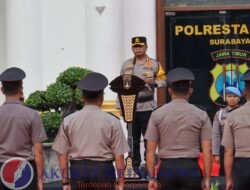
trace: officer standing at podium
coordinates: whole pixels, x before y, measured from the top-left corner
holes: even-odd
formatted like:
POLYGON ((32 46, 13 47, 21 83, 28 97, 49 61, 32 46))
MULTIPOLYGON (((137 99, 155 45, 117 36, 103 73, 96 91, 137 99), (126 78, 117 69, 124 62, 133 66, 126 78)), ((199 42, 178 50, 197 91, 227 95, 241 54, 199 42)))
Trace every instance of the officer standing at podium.
POLYGON ((226 190, 248 190, 250 186, 250 126, 250 71, 248 71, 242 78, 241 80, 245 81, 245 88, 243 94, 247 101, 244 105, 230 113, 227 118, 222 140, 221 144, 225 147, 224 162, 225 171, 226 179, 226 190))
POLYGON ((114 189, 113 185, 115 181, 113 162, 115 159, 118 176, 119 189, 123 190, 124 182, 123 176, 120 172, 124 172, 124 153, 128 152, 129 148, 124 135, 119 119, 113 115, 103 112, 101 108, 104 98, 104 88, 108 85, 108 81, 106 77, 99 73, 91 73, 79 82, 77 87, 83 91, 83 97, 84 105, 83 109, 68 116, 64 119, 54 143, 53 148, 55 150, 59 153, 59 159, 60 169, 66 172, 68 171, 68 156, 70 160, 71 179, 69 179, 67 172, 64 178, 62 180, 64 190, 74 189, 114 189), (100 186, 96 187, 97 184, 103 184, 100 186), (92 182, 92 186, 88 185, 92 182))
MULTIPOLYGON (((137 37, 133 37, 131 45, 133 53, 134 53, 134 57, 124 62, 121 69, 121 75, 126 74, 132 74, 142 79, 146 82, 146 86, 144 90, 139 93, 136 111, 135 122, 134 120, 132 129, 133 143, 133 157, 134 169, 138 170, 141 162, 140 149, 140 142, 141 134, 144 136, 146 132, 148 121, 153 110, 157 107, 157 103, 154 99, 155 89, 166 86, 166 77, 165 72, 160 63, 155 60, 150 58, 146 53, 148 47, 147 45, 147 41, 146 37, 139 36, 137 37)), ((117 108, 120 108, 118 101, 117 102, 117 108)), ((146 152, 146 141, 144 141, 145 149, 146 152)))
MULTIPOLYGON (((43 190, 43 179, 41 178, 43 169, 43 148, 42 144, 47 138, 43 125, 42 121, 37 111, 31 109, 24 106, 22 101, 23 93, 23 80, 26 76, 25 72, 19 68, 13 67, 4 71, 0 76, 0 81, 2 82, 2 86, 1 90, 4 95, 6 99, 4 103, 0 107, 0 168, 2 167, 3 163, 9 159, 16 157, 20 157, 30 162, 34 172, 34 176, 32 182, 24 189, 34 189, 43 190)), ((5 186, 0 178, 0 190, 6 190, 10 189, 5 186)))
POLYGON ((192 82, 195 78, 193 74, 190 70, 183 68, 177 68, 172 70, 168 74, 168 91, 171 97, 171 102, 155 110, 152 114, 150 119, 145 137, 147 140, 147 166, 150 174, 149 185, 149 189, 153 190, 157 188, 157 181, 154 177, 155 157, 155 152, 158 145, 159 151, 158 155, 161 160, 161 163, 157 177, 158 181, 161 185, 160 189, 175 190, 179 189, 192 190, 210 190, 210 178, 212 157, 211 150, 211 140, 212 128, 210 120, 206 112, 203 110, 187 102, 193 93, 192 82), (205 174, 203 178, 198 164, 198 160, 201 146, 204 154, 204 160, 205 174))

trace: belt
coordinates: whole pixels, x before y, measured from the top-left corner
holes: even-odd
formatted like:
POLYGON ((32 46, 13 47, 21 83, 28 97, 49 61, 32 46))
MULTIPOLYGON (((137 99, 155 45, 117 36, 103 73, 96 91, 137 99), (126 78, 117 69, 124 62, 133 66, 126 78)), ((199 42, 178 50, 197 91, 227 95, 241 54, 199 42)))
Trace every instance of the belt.
POLYGON ((247 158, 241 157, 236 157, 235 160, 242 161, 250 161, 250 158, 246 157, 247 158))
POLYGON ((162 161, 174 161, 179 160, 186 161, 184 160, 191 161, 198 161, 198 158, 161 158, 162 161))
POLYGON ((87 160, 83 159, 85 160, 71 160, 70 162, 73 164, 96 164, 94 165, 103 164, 111 164, 114 162, 112 161, 101 161, 87 160))
MULTIPOLYGON (((34 160, 27 160, 31 165, 35 165, 36 164, 34 160)), ((2 165, 6 162, 0 162, 0 165, 2 165)))
POLYGON ((152 95, 153 96, 142 97, 138 97, 138 101, 136 102, 140 103, 144 103, 145 102, 154 100, 154 96, 152 95))

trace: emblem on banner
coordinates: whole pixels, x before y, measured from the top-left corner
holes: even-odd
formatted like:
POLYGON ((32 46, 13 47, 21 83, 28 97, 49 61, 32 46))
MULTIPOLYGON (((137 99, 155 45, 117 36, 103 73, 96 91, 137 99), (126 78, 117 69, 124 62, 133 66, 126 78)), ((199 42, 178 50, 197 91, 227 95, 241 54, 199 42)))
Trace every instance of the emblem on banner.
MULTIPOLYGON (((245 60, 241 64, 228 62, 223 64, 217 62, 217 61, 227 58, 230 56, 230 58, 235 58, 231 56, 233 52, 237 52, 235 51, 241 52, 241 50, 223 50, 221 51, 217 51, 212 53, 212 58, 218 63, 216 63, 214 67, 210 72, 212 74, 213 80, 213 81, 210 87, 209 94, 211 100, 216 104, 222 106, 225 104, 226 96, 226 87, 231 86, 233 86, 237 88, 242 92, 243 92, 245 85, 244 81, 240 80, 244 73, 248 71, 249 67, 247 63, 247 59, 244 55, 244 59, 240 59, 239 55, 238 57, 237 57, 239 61, 245 60)), ((248 53, 247 55, 249 56, 249 51, 244 53, 248 53)))

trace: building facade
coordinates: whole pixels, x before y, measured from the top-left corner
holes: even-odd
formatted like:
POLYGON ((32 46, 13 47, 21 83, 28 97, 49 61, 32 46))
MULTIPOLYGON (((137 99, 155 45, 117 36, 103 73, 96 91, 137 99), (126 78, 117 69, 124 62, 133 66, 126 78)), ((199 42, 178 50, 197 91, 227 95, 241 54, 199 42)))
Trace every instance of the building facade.
MULTIPOLYGON (((195 93, 192 102, 203 106, 212 111, 210 116, 223 101, 223 94, 220 89, 211 89, 215 79, 212 68, 218 64, 217 68, 219 73, 220 66, 225 66, 225 75, 230 75, 229 83, 234 84, 233 70, 237 70, 239 80, 240 75, 250 68, 250 52, 249 37, 250 27, 249 23, 250 17, 250 0, 73 0, 0 0, 0 71, 13 66, 22 67, 27 73, 27 77, 24 81, 25 88, 24 92, 26 97, 35 90, 44 90, 50 84, 54 82, 59 73, 71 66, 81 66, 105 74, 111 80, 119 75, 122 62, 133 56, 130 43, 133 36, 142 35, 148 37, 148 55, 161 62, 166 70, 179 66, 188 67, 196 74, 199 82, 195 86, 195 93), (230 59, 222 57, 219 62, 213 57, 218 50, 228 54, 235 53, 239 54, 243 53, 246 57, 231 56, 230 59), (232 44, 233 41, 244 40, 244 44, 232 44), (199 97, 208 97, 200 100, 199 97)), ((163 89, 158 91, 158 102, 162 103, 166 102, 167 92, 163 89)), ((116 95, 107 88, 104 100, 114 102, 116 95)), ((239 83, 236 78, 236 85, 243 89, 244 85, 239 83)), ((0 103, 4 96, 0 95, 0 103)), ((217 84, 219 88, 223 84, 217 84)))
MULTIPOLYGON (((0 0, 0 72, 9 67, 19 67, 23 69, 27 72, 27 77, 24 81, 24 92, 26 97, 32 92, 36 90, 44 90, 50 84, 54 82, 59 73, 71 66, 78 66, 87 68, 97 72, 101 72, 111 80, 119 75, 122 62, 132 56, 131 45, 131 37, 138 35, 142 35, 147 36, 149 46, 148 53, 151 57, 156 58, 156 0, 53 0, 0 0)), ((105 95, 106 100, 115 100, 116 95, 107 88, 105 95)), ((4 101, 1 93, 0 102, 4 101)))

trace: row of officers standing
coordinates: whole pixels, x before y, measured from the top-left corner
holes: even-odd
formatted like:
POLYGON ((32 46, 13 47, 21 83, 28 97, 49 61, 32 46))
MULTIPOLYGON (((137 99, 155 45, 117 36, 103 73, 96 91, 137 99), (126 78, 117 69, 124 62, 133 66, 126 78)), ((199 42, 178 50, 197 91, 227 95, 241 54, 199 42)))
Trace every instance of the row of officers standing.
MULTIPOLYGON (((135 122, 133 128, 135 166, 139 166, 141 161, 138 144, 142 132, 147 144, 146 159, 149 182, 148 189, 153 190, 157 189, 182 190, 210 190, 210 177, 212 161, 212 154, 216 155, 217 162, 221 154, 220 161, 224 160, 226 180, 226 190, 248 190, 250 185, 250 72, 246 73, 241 80, 245 81, 244 95, 248 102, 237 109, 238 100, 241 95, 239 91, 233 87, 227 88, 227 99, 228 107, 216 113, 213 129, 207 112, 189 103, 188 101, 193 92, 192 83, 196 78, 190 70, 183 68, 175 68, 167 74, 168 91, 171 97, 171 102, 156 109, 156 103, 153 97, 155 88, 166 86, 166 76, 160 64, 146 55, 147 46, 146 37, 134 37, 132 41, 132 47, 135 57, 125 62, 122 67, 121 74, 134 74, 145 80, 147 85, 139 95, 135 122), (203 176, 198 164, 198 159, 202 149, 204 156, 204 174, 203 176), (161 161, 157 177, 155 177, 155 154, 158 146, 158 157, 161 161), (224 147, 224 158, 222 158, 220 144, 224 147)), ((85 104, 83 109, 64 118, 53 146, 54 150, 58 152, 59 164, 63 176, 62 180, 63 190, 80 189, 124 189, 124 154, 130 151, 118 118, 101 110, 101 106, 104 99, 104 90, 108 84, 107 78, 99 73, 91 73, 78 83, 78 88, 83 91, 83 100, 85 104), (96 184, 95 188, 86 186, 90 183, 96 184), (115 184, 115 171, 118 178, 115 184), (114 171, 113 161, 117 165, 114 171)), ((8 158, 19 157, 29 160, 36 174, 26 190, 43 189, 43 163, 42 144, 47 138, 40 116, 36 111, 26 107, 21 100, 23 96, 23 80, 26 75, 24 71, 18 68, 9 68, 0 75, 2 85, 1 91, 7 99, 0 108, 0 168, 8 158)), ((8 189, 1 180, 0 181, 0 190, 8 189)))

